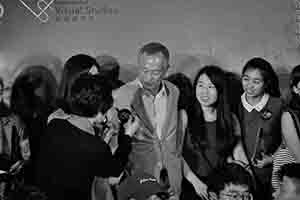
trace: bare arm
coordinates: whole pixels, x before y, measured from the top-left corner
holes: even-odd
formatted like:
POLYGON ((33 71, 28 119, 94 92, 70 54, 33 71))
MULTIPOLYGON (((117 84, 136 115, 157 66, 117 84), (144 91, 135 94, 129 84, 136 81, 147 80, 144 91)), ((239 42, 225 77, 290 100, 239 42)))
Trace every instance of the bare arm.
POLYGON ((294 156, 298 163, 299 161, 300 163, 300 139, 298 136, 296 128, 293 120, 289 112, 285 112, 282 114, 281 121, 281 125, 283 137, 285 141, 288 148, 294 156))
MULTIPOLYGON (((187 163, 182 156, 182 161, 183 173, 184 177, 192 184, 197 194, 205 199, 207 199, 207 186, 196 176, 187 163)), ((184 110, 180 110, 180 113, 182 121, 182 130, 184 135, 185 135, 188 121, 188 117, 186 112, 184 110)))

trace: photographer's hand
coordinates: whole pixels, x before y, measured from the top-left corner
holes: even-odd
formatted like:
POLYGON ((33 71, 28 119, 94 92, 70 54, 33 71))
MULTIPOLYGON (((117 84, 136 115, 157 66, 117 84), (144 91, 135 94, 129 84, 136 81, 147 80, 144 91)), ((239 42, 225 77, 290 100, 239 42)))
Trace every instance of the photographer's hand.
POLYGON ((117 131, 114 129, 111 128, 107 130, 104 135, 105 135, 104 138, 103 138, 106 143, 109 144, 113 136, 116 135, 117 131))
POLYGON ((127 135, 131 137, 133 136, 138 129, 140 124, 140 119, 137 117, 133 117, 131 116, 127 123, 124 125, 125 131, 125 135, 127 135))

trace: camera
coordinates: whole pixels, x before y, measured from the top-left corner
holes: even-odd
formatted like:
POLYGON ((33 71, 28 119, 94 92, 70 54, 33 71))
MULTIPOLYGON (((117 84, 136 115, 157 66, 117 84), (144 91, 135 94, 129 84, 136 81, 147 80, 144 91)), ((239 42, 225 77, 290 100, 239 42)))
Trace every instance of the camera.
POLYGON ((107 135, 108 134, 114 132, 112 135, 125 133, 125 129, 124 126, 132 117, 133 116, 130 110, 128 109, 122 109, 118 110, 117 108, 117 118, 110 120, 105 115, 105 120, 98 123, 94 124, 94 128, 98 131, 95 132, 99 133, 96 135, 103 137, 101 138, 105 138, 107 135))
POLYGON ((123 109, 118 110, 118 117, 122 126, 127 123, 130 118, 132 117, 132 114, 130 110, 125 108, 123 109))

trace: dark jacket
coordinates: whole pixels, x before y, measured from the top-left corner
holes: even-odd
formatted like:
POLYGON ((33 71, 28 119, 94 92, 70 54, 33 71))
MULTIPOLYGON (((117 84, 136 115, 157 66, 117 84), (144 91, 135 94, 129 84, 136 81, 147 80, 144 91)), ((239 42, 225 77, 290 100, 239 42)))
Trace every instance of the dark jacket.
POLYGON ((70 199, 74 198, 79 199, 90 199, 91 187, 93 179, 96 176, 104 177, 115 176, 119 176, 127 162, 129 153, 131 150, 131 138, 123 134, 119 136, 119 146, 114 155, 113 156, 109 147, 101 138, 86 132, 70 123, 68 120, 60 119, 53 119, 48 125, 47 130, 41 141, 40 153, 37 160, 37 174, 36 172, 37 182, 43 191, 46 192, 50 199, 70 199))

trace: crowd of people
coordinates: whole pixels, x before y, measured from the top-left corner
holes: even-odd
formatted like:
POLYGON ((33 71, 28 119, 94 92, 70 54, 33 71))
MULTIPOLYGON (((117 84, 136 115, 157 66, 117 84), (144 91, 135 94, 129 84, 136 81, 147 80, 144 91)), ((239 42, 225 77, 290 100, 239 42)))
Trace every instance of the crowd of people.
MULTIPOLYGON (((170 53, 166 46, 158 42, 150 42, 139 48, 137 61, 139 68, 138 75, 135 80, 125 83, 119 80, 120 67, 117 59, 106 55, 95 57, 84 54, 78 54, 70 57, 65 63, 59 85, 50 70, 43 66, 28 66, 17 77, 12 86, 9 106, 2 99, 0 106, 0 170, 8 171, 18 161, 25 161, 22 178, 25 184, 37 187, 45 199, 54 200, 80 199, 85 200, 248 200, 291 200, 300 199, 300 66, 295 66, 290 75, 290 100, 282 98, 277 74, 270 63, 263 58, 257 57, 252 58, 243 66, 240 77, 215 65, 200 66, 194 80, 181 73, 168 74, 170 58, 170 53)), ((3 93, 4 84, 0 81, 0 88, 3 93)))

